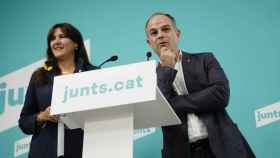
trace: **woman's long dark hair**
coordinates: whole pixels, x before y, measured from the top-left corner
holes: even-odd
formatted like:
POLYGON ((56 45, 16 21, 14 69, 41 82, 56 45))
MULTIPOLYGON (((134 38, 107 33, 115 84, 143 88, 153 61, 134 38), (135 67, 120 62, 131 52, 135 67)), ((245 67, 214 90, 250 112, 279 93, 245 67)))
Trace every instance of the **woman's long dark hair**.
POLYGON ((89 61, 87 53, 83 42, 83 38, 79 30, 72 25, 68 23, 60 23, 53 25, 50 29, 47 38, 47 52, 46 50, 47 59, 45 62, 45 66, 53 68, 49 71, 42 67, 37 70, 35 76, 35 81, 37 81, 37 83, 43 84, 48 82, 49 80, 48 76, 47 75, 48 72, 51 71, 55 73, 60 74, 61 70, 58 66, 58 62, 52 51, 51 46, 50 44, 52 40, 54 35, 54 31, 58 28, 60 28, 63 33, 64 33, 66 37, 70 39, 78 45, 77 49, 75 51, 75 55, 74 59, 77 64, 78 60, 82 60, 84 64, 89 64, 89 61))

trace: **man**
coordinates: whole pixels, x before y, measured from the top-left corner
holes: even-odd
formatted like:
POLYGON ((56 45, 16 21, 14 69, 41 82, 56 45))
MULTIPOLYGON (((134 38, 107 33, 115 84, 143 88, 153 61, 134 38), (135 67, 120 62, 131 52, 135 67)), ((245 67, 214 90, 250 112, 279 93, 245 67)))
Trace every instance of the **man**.
POLYGON ((202 53, 192 54, 181 51, 178 47, 178 43, 180 36, 180 30, 177 28, 175 20, 171 15, 163 13, 155 13, 147 20, 145 28, 148 44, 160 58, 160 62, 157 68, 158 85, 164 95, 181 120, 183 124, 171 126, 162 127, 163 135, 163 145, 162 154, 163 158, 254 158, 255 156, 235 124, 231 120, 225 109, 228 104, 229 98, 229 85, 225 73, 212 53, 202 53))

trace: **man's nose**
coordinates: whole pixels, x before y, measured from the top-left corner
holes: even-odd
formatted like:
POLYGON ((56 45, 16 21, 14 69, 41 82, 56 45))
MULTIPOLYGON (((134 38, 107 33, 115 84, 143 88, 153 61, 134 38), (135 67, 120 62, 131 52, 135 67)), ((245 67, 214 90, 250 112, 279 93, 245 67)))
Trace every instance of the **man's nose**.
POLYGON ((164 37, 164 33, 161 31, 159 31, 158 34, 157 38, 160 39, 164 37))

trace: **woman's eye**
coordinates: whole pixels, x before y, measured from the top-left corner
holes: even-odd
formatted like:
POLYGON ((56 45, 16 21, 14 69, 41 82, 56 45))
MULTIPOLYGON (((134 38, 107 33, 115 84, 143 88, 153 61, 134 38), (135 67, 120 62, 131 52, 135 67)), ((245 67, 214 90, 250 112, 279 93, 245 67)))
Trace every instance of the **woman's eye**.
POLYGON ((68 37, 64 34, 59 35, 60 38, 64 38, 68 37))

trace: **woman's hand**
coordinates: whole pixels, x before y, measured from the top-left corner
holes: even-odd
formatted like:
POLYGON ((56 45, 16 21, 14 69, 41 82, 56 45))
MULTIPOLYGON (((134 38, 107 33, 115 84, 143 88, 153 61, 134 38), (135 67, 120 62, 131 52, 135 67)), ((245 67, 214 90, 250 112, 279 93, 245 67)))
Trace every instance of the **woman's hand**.
POLYGON ((50 106, 48 106, 45 110, 38 113, 37 117, 37 121, 40 125, 41 124, 48 121, 55 123, 57 123, 59 119, 59 117, 57 116, 50 115, 50 106))

